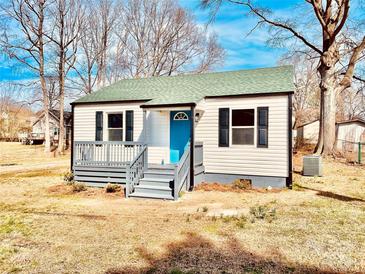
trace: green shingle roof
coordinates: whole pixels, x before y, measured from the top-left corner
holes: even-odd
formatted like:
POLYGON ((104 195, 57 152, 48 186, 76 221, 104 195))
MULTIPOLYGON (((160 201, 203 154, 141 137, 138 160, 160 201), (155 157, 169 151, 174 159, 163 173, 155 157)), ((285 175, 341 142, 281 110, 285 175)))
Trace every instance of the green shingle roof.
POLYGON ((156 105, 187 104, 196 103, 205 97, 235 95, 260 94, 290 92, 294 91, 293 78, 293 66, 281 66, 279 67, 235 71, 198 74, 192 74, 173 76, 152 77, 148 78, 122 80, 93 93, 80 98, 72 103, 86 103, 103 102, 124 101, 139 100, 146 101, 143 105, 156 105))

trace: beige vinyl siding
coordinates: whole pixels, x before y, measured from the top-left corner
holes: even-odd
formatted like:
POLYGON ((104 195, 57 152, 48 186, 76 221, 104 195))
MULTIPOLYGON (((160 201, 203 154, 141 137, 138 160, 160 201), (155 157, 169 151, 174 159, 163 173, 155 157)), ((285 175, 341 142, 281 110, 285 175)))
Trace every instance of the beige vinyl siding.
POLYGON ((169 163, 169 140, 170 136, 169 131, 169 111, 147 111, 146 116, 146 127, 144 132, 143 127, 143 110, 138 103, 126 103, 128 104, 118 103, 104 104, 88 104, 76 105, 74 111, 74 141, 95 141, 95 134, 96 112, 101 110, 103 113, 103 140, 108 141, 108 130, 107 117, 108 113, 118 113, 123 112, 123 138, 125 138, 125 110, 134 110, 134 132, 133 137, 135 142, 136 141, 142 142, 147 139, 148 149, 148 163, 161 163, 162 159, 165 163, 169 163))
POLYGON ((123 112, 123 140, 125 137, 125 110, 134 110, 134 131, 133 135, 134 141, 143 141, 143 135, 142 131, 143 125, 143 111, 140 107, 138 103, 111 103, 109 104, 88 104, 76 105, 74 109, 74 141, 95 141, 95 134, 96 112, 101 110, 103 113, 103 140, 106 141, 108 140, 107 121, 107 117, 108 113, 118 113, 123 112))
MULTIPOLYGON (((240 174, 249 175, 271 176, 288 177, 288 96, 284 95, 279 96, 261 96, 255 97, 227 98, 216 98, 206 99, 198 104, 197 108, 204 109, 204 112, 196 126, 196 141, 203 141, 204 164, 206 172, 213 173, 240 174), (255 124, 254 145, 231 145, 228 147, 218 147, 218 108, 228 108, 233 109, 255 109, 255 124), (269 107, 269 125, 268 148, 257 148, 257 107, 265 107, 269 107)), ((232 133, 230 129, 230 139, 232 139, 232 133)), ((230 112, 230 119, 233 117, 230 112)))

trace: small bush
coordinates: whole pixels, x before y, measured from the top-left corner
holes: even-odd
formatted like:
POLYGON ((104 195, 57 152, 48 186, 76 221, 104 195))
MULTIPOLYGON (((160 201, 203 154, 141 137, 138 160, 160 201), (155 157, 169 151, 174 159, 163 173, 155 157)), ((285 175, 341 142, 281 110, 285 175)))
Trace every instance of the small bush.
POLYGON ((66 171, 63 175, 63 180, 66 182, 72 182, 74 178, 73 173, 69 171, 67 173, 66 171))
POLYGON ((242 229, 246 227, 247 222, 247 218, 243 215, 241 215, 236 222, 236 225, 237 227, 242 229))
POLYGON ((120 186, 116 184, 113 184, 109 183, 107 184, 105 189, 106 193, 113 193, 121 191, 121 186, 120 186))
POLYGON ((208 212, 208 207, 204 206, 202 209, 203 212, 208 212))
POLYGON ((233 185, 232 183, 234 189, 242 189, 240 190, 252 189, 252 184, 251 180, 245 179, 237 179, 233 181, 233 185))
POLYGON ((83 183, 73 182, 72 187, 72 191, 75 192, 79 192, 86 191, 87 189, 86 185, 83 183))
POLYGON ((232 216, 221 216, 222 221, 225 223, 233 223, 239 228, 245 228, 247 221, 247 217, 244 215, 236 215, 232 216))
POLYGON ((256 220, 254 219, 261 220, 266 220, 269 222, 271 222, 276 219, 276 209, 274 208, 270 208, 266 206, 263 206, 259 205, 261 206, 251 207, 250 209, 250 213, 252 217, 251 221, 253 222, 256 220))

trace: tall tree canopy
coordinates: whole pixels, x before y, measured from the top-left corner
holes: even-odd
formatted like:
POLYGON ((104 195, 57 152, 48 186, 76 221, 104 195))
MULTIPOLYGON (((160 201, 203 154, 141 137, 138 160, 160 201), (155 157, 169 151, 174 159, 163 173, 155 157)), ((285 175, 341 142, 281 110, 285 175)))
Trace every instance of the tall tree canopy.
POLYGON ((303 8, 311 11, 310 15, 312 16, 310 23, 301 28, 295 12, 292 13, 292 18, 274 18, 271 11, 258 5, 258 1, 236 0, 201 0, 202 7, 211 9, 213 17, 224 2, 230 3, 237 6, 237 9, 247 11, 247 15, 254 15, 257 19, 257 27, 262 25, 271 27, 274 31, 272 32, 277 43, 282 43, 293 38, 302 43, 306 50, 315 54, 319 60, 317 71, 319 75, 319 87, 321 91, 320 116, 320 132, 316 152, 327 155, 333 153, 335 138, 336 106, 336 96, 351 86, 354 77, 360 78, 355 75, 355 65, 364 58, 365 40, 365 28, 359 29, 358 27, 362 22, 364 14, 359 14, 360 18, 350 18, 350 0, 302 0, 305 5, 303 8), (356 27, 356 31, 350 31, 354 29, 354 20, 356 27))

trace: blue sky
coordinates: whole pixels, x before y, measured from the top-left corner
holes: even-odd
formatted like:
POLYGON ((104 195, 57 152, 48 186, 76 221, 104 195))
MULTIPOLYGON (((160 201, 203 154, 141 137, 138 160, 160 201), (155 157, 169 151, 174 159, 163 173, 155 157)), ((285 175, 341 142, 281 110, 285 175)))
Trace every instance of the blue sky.
MULTIPOLYGON (((218 70, 232 70, 275 66, 286 51, 285 49, 274 48, 267 45, 268 33, 266 29, 261 28, 248 35, 251 30, 255 27, 257 21, 255 17, 247 15, 241 6, 230 3, 225 3, 221 8, 217 14, 215 21, 208 25, 208 30, 217 34, 219 42, 226 52, 225 63, 223 67, 218 68, 218 70)), ((294 6, 304 2, 301 0, 269 0, 265 1, 256 1, 263 7, 271 9, 273 13, 285 17, 289 14, 294 6)), ((180 0, 180 4, 191 11, 194 15, 197 21, 201 24, 206 24, 209 20, 209 12, 199 8, 199 1, 193 0, 180 0)))
MULTIPOLYGON (((249 35, 247 35, 257 23, 256 18, 252 16, 247 16, 247 10, 244 10, 241 6, 223 1, 224 3, 216 16, 216 20, 208 25, 207 32, 214 32, 217 36, 220 45, 224 48, 226 53, 224 65, 215 69, 219 71, 244 69, 262 67, 268 67, 277 65, 279 60, 287 51, 283 48, 274 48, 267 45, 268 34, 268 30, 264 28, 257 29, 249 35)), ((253 1, 263 7, 267 7, 273 11, 272 18, 290 18, 297 18, 304 24, 312 25, 313 15, 309 5, 303 0, 258 0, 253 1)), ((5 57, 0 55, 0 81, 19 80, 34 78, 36 76, 31 73, 22 65, 12 61, 8 61, 5 57)), ((189 10, 194 16, 197 22, 204 28, 209 21, 209 11, 201 9, 199 5, 200 0, 179 0, 180 5, 189 10)), ((352 1, 352 15, 357 14, 361 8, 357 5, 359 0, 352 1)))
MULTIPOLYGON (((285 49, 274 49, 266 45, 267 35, 267 31, 263 29, 257 30, 246 38, 247 34, 255 24, 255 18, 246 16, 237 5, 229 4, 224 4, 217 15, 216 20, 208 26, 208 31, 217 33, 219 42, 226 52, 225 64, 216 70, 233 70, 249 68, 275 66, 279 58, 285 53, 285 49)), ((7 60, 4 56, 0 56, 0 81, 19 80, 33 78, 34 76, 23 66, 7 60)), ((191 11, 198 23, 204 26, 209 20, 209 15, 208 11, 199 8, 199 0, 179 0, 180 4, 191 11)), ((303 2, 300 0, 271 0, 263 2, 266 7, 272 8, 275 12, 284 13, 297 2, 303 2)))

